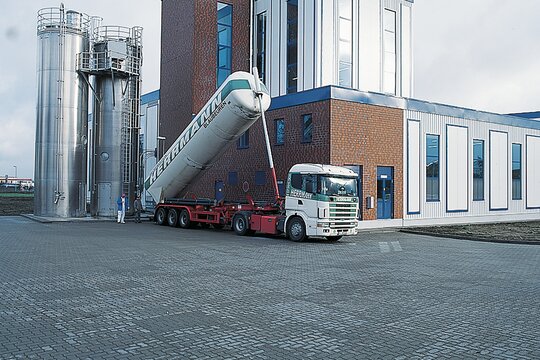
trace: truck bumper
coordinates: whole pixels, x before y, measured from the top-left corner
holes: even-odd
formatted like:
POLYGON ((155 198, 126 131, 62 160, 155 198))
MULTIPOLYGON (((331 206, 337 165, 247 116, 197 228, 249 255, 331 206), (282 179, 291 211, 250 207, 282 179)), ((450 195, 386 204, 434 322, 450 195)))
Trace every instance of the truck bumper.
POLYGON ((333 226, 326 223, 317 223, 316 232, 315 234, 311 234, 311 236, 343 236, 356 235, 358 232, 356 225, 357 224, 353 224, 344 226, 333 226))

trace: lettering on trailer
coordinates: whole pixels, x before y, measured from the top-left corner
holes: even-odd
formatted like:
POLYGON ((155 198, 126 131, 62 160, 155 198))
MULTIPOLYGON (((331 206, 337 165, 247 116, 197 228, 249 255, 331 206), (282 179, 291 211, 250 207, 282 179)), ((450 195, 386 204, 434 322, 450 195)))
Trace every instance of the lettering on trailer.
POLYGON ((207 127, 223 109, 227 105, 221 98, 225 99, 234 89, 251 89, 250 83, 246 80, 232 80, 224 87, 222 91, 216 94, 215 96, 204 109, 200 111, 198 115, 182 133, 173 145, 169 149, 154 168, 145 183, 145 189, 148 189, 172 162, 180 152, 188 143, 199 130, 202 127, 207 127))

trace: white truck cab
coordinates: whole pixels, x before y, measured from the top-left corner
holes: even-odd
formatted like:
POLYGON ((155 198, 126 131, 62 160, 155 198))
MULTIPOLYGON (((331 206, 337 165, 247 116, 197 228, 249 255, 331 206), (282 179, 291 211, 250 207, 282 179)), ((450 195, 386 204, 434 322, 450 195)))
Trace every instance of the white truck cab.
POLYGON ((357 234, 359 204, 357 180, 357 174, 349 169, 337 166, 317 164, 297 164, 291 168, 288 175, 285 200, 286 220, 285 228, 287 236, 295 241, 301 241, 310 236, 317 236, 324 237, 335 242, 345 235, 353 235, 357 234))

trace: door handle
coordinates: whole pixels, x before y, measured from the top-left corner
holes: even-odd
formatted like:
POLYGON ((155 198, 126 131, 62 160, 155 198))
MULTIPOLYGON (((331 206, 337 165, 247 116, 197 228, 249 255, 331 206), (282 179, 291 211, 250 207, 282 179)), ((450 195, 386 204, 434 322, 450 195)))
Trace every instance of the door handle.
POLYGON ((303 205, 303 201, 302 200, 298 200, 298 205, 303 205))

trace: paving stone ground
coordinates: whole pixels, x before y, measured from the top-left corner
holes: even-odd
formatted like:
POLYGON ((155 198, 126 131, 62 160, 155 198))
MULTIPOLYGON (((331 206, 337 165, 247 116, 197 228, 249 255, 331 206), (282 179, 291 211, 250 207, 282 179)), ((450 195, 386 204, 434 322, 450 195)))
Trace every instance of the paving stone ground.
POLYGON ((112 222, 58 223, 43 224, 19 217, 0 217, 0 359, 378 359, 540 359, 540 246, 463 241, 394 232, 364 233, 337 243, 318 241, 297 244, 280 238, 239 237, 228 231, 174 229, 149 223, 120 225, 112 222))

